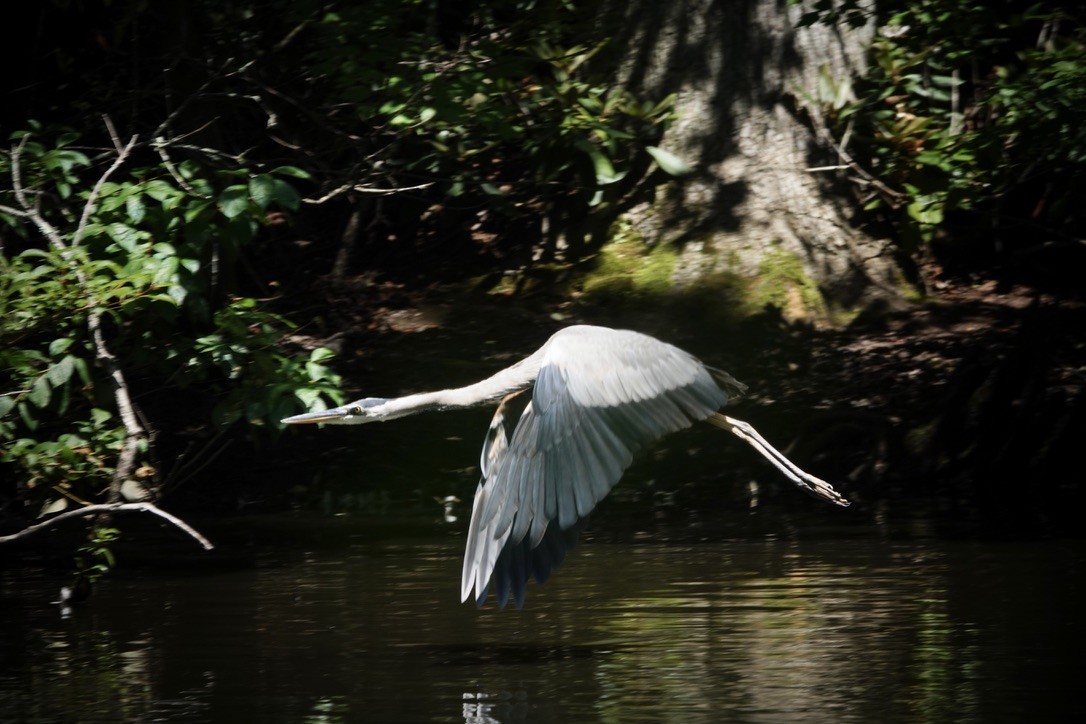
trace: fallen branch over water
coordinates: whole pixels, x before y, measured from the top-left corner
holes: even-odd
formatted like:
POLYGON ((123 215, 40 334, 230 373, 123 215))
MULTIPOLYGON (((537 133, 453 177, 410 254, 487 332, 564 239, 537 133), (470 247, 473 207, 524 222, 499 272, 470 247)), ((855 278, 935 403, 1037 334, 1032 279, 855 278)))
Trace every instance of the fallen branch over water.
POLYGON ((145 512, 159 516, 193 538, 206 550, 211 550, 215 547, 209 540, 181 519, 159 508, 153 504, 145 502, 136 503, 114 503, 89 505, 78 509, 65 512, 12 534, 0 536, 0 544, 15 541, 51 527, 65 520, 99 513, 136 512, 145 512))

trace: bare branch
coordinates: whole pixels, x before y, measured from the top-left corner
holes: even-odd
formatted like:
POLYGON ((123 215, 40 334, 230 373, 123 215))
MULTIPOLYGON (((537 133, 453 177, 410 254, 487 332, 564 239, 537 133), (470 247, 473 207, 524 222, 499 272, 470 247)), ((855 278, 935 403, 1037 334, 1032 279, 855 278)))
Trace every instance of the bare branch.
POLYGON ((0 204, 0 213, 6 213, 13 216, 20 217, 24 218, 29 216, 26 212, 15 208, 0 204))
MULTIPOLYGON (((137 142, 138 137, 134 135, 128 142, 126 146, 118 152, 118 156, 110 167, 100 176, 87 199, 78 225, 71 241, 71 246, 78 246, 81 241, 90 218, 95 208, 102 187, 111 175, 126 161, 127 157, 137 142)), ((111 134, 114 132, 110 123, 111 134)))
POLYGON ((162 137, 153 139, 152 144, 162 160, 164 165, 180 187, 190 194, 199 198, 208 199, 212 197, 199 191, 185 180, 177 169, 167 151, 168 142, 162 137))
POLYGON ((208 539, 179 518, 146 501, 138 503, 116 503, 91 505, 62 513, 40 523, 35 524, 13 534, 0 537, 0 544, 12 542, 46 529, 66 520, 101 513, 136 512, 145 512, 159 516, 179 529, 194 539, 206 550, 211 550, 215 547, 208 539))
POLYGON ((341 186, 316 199, 303 199, 304 203, 317 205, 322 204, 338 196, 348 192, 354 192, 366 194, 381 195, 392 195, 409 191, 414 191, 426 189, 434 185, 434 182, 427 182, 422 184, 412 186, 388 188, 383 188, 366 186, 350 183, 341 186))
POLYGON ((118 154, 122 154, 122 148, 118 134, 112 120, 108 114, 103 114, 102 117, 103 121, 106 126, 114 145, 114 147, 118 154))
POLYGON ((13 185, 13 189, 16 199, 23 208, 25 216, 29 218, 52 245, 64 252, 67 247, 60 232, 42 217, 36 206, 29 203, 22 180, 21 169, 21 161, 22 153, 29 138, 29 134, 25 134, 18 145, 12 149, 11 158, 11 174, 13 185))

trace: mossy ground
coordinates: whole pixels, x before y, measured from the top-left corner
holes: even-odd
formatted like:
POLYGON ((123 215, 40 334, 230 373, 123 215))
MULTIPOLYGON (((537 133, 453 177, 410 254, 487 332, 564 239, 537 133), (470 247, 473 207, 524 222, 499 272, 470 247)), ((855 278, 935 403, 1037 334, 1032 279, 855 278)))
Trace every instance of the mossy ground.
POLYGON ((763 260, 756 275, 752 277, 726 270, 707 271, 697 274, 693 281, 677 283, 676 270, 680 263, 681 249, 669 244, 648 245, 627 223, 620 221, 614 227, 611 242, 604 246, 596 258, 575 277, 575 284, 584 304, 602 304, 639 299, 697 313, 723 323, 731 323, 773 309, 790 321, 826 321, 830 315, 827 303, 814 279, 806 274, 802 261, 795 255, 781 248, 774 248, 763 260))

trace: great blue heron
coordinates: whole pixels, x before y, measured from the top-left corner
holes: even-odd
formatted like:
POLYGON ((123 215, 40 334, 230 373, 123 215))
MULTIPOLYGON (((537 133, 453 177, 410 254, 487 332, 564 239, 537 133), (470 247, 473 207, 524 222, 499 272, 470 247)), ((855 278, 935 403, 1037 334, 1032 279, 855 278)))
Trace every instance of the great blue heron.
POLYGON ((529 576, 542 583, 575 541, 583 520, 618 481, 638 450, 666 434, 705 420, 743 439, 801 488, 840 506, 849 504, 830 484, 800 469, 772 446, 748 423, 717 412, 733 396, 746 388, 724 371, 708 367, 685 351, 641 333, 580 324, 560 330, 532 355, 484 380, 468 386, 395 398, 364 398, 336 408, 285 418, 284 424, 357 424, 388 420, 424 411, 465 408, 501 401, 486 436, 480 460, 482 475, 474 500, 462 572, 462 601, 474 593, 480 606, 492 589, 503 607, 511 593, 520 608, 529 576), (508 400, 534 385, 531 397, 510 437, 506 433, 505 416, 508 400))

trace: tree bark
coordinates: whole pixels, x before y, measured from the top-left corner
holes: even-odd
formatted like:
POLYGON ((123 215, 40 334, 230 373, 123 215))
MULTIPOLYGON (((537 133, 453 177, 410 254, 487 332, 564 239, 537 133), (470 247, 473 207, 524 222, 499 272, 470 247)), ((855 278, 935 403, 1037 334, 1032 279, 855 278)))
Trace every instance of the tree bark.
MULTIPOLYGON (((640 95, 658 99, 675 92, 678 118, 666 134, 663 146, 696 167, 697 173, 657 189, 656 198, 630 212, 634 227, 649 243, 672 243, 683 247, 675 281, 681 285, 723 270, 753 279, 765 274, 767 260, 785 253, 796 258, 829 305, 854 308, 876 300, 899 302, 902 295, 902 276, 888 240, 873 237, 849 222, 855 212, 853 201, 845 197, 836 171, 809 170, 844 165, 833 148, 804 119, 808 95, 817 97, 820 71, 840 83, 858 75, 864 69, 864 56, 873 28, 795 27, 805 8, 774 0, 678 0, 664 4, 648 0, 614 1, 603 11, 622 54, 617 63, 618 83, 640 95)), ((812 316, 802 303, 782 311, 788 316, 812 316)))

